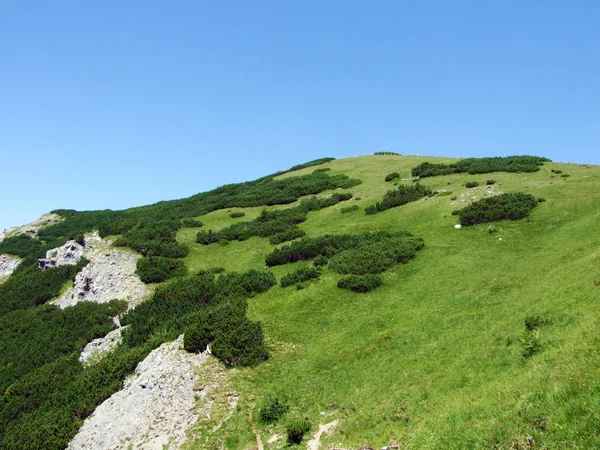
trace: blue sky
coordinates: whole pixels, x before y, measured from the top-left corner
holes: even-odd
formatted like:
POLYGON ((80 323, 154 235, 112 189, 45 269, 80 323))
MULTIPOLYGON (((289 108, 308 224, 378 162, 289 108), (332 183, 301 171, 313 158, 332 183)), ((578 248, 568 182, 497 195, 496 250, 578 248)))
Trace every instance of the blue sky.
POLYGON ((536 153, 560 161, 600 164, 600 1, 388 1, 345 1, 171 1, 34 2, 5 0, 0 6, 0 201, 0 228, 25 223, 54 208, 117 209, 188 196, 226 183, 249 180, 321 156, 343 157, 387 150, 408 154, 439 156, 484 156, 536 153))

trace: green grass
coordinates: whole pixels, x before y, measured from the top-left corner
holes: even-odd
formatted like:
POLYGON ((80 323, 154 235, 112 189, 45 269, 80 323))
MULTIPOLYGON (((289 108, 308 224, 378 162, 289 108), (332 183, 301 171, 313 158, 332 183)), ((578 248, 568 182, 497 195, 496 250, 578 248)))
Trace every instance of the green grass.
MULTIPOLYGON (((265 441, 271 433, 285 434, 285 418, 269 426, 250 421, 253 406, 273 391, 287 398, 291 410, 285 417, 308 416, 313 426, 339 418, 337 432, 321 441, 323 445, 382 447, 395 438, 410 448, 509 448, 512 444, 524 446, 529 436, 533 438, 533 448, 597 448, 600 438, 600 285, 600 168, 546 162, 540 172, 524 174, 494 173, 497 191, 524 192, 546 198, 526 219, 491 223, 496 232, 488 233, 489 223, 456 230, 457 217, 450 214, 455 209, 449 196, 432 196, 370 216, 363 213, 340 214, 339 208, 357 203, 362 208, 379 200, 391 186, 382 180, 389 171, 399 171, 401 179, 410 177, 410 169, 422 161, 448 162, 452 159, 387 156, 368 156, 333 161, 318 167, 331 167, 330 175, 343 173, 364 183, 351 189, 357 199, 312 213, 300 226, 310 237, 328 233, 354 233, 371 230, 407 230, 425 240, 425 248, 407 265, 397 265, 383 274, 384 285, 372 292, 360 295, 335 287, 341 276, 324 269, 320 278, 301 290, 276 287, 249 300, 249 319, 261 321, 272 358, 256 367, 232 372, 232 384, 241 395, 239 407, 210 440, 232 448, 249 448, 256 445, 251 426, 257 426, 266 448, 277 448, 265 441), (525 334, 524 317, 534 314, 550 318, 550 323, 540 328, 541 352, 524 359, 520 340, 525 334), (566 170, 571 176, 565 180, 549 170, 566 170)), ((191 272, 219 265, 232 272, 264 267, 264 258, 273 248, 265 237, 205 247, 194 243, 196 229, 181 229, 177 239, 190 245, 190 254, 185 260, 191 272)), ((233 223, 229 211, 245 211, 245 221, 257 217, 262 208, 238 208, 213 212, 200 218, 208 229, 218 229, 233 223)), ((471 174, 426 178, 421 183, 428 188, 450 190, 460 197, 471 174)), ((273 268, 278 279, 296 268, 294 263, 273 268)), ((313 172, 313 166, 281 177, 313 172)))

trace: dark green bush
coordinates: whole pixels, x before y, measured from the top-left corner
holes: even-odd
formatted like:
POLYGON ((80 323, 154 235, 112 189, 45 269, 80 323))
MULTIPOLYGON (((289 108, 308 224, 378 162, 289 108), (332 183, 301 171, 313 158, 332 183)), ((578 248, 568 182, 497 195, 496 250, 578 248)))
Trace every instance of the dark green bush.
POLYGON ((259 409, 259 422, 266 424, 270 424, 275 422, 279 420, 283 414, 285 414, 289 410, 289 406, 283 401, 279 399, 279 397, 272 395, 268 395, 263 401, 259 409))
POLYGON ((276 245, 299 238, 305 236, 305 231, 297 227, 291 227, 283 231, 273 235, 269 237, 269 241, 271 245, 276 245))
POLYGON ((475 181, 470 181, 465 184, 465 186, 468 188, 472 188, 477 187, 479 186, 479 182, 475 181))
POLYGON ((495 180, 491 179, 490 179, 486 181, 486 185, 493 185, 497 182, 495 180))
POLYGON ((201 221, 194 219, 186 218, 181 220, 181 225, 182 227, 191 228, 199 228, 203 226, 203 224, 201 221))
POLYGON ((400 176, 398 172, 393 172, 386 175, 385 180, 385 182, 389 182, 400 177, 400 176))
POLYGON ((546 202, 546 199, 542 197, 538 197, 537 199, 538 203, 546 202))
POLYGON ((524 335, 520 338, 520 343, 522 347, 522 356, 525 358, 531 358, 534 354, 538 353, 543 349, 543 345, 539 329, 536 329, 532 331, 526 331, 524 335))
POLYGON ((225 268, 216 266, 208 269, 208 272, 215 274, 219 274, 225 271, 225 268))
POLYGON ((232 218, 240 218, 245 216, 245 213, 240 211, 236 211, 238 212, 233 212, 228 215, 232 218))
POLYGON ((380 151, 378 152, 374 152, 374 155, 386 155, 397 156, 401 156, 401 154, 395 152, 387 151, 380 151))
POLYGON ((215 334, 215 339, 211 347, 212 354, 226 364, 233 367, 238 366, 251 366, 268 359, 268 352, 264 340, 262 329, 259 323, 252 322, 245 320, 236 327, 229 327, 219 330, 215 334))
POLYGON ((556 174, 561 174, 562 172, 562 170, 553 170, 555 169, 552 170, 550 171, 556 174))
POLYGON ((315 169, 313 172, 313 173, 326 172, 331 170, 331 168, 326 167, 328 168, 323 168, 315 169))
POLYGON ((214 339, 213 334, 206 327, 202 326, 194 325, 196 326, 191 326, 186 329, 184 335, 184 348, 186 351, 194 353, 203 352, 207 347, 214 339))
POLYGON ((364 275, 353 275, 345 277, 338 281, 337 285, 339 288, 346 289, 356 292, 363 293, 369 292, 377 288, 382 284, 382 280, 380 276, 372 274, 366 274, 364 275))
POLYGON ((438 163, 425 162, 413 168, 411 172, 413 177, 426 177, 459 173, 481 174, 495 172, 532 172, 539 171, 542 164, 551 160, 542 157, 523 155, 525 156, 496 157, 488 158, 468 158, 449 165, 438 163))
POLYGON ((561 174, 560 177, 562 178, 566 178, 570 177, 570 174, 561 174))
POLYGON ((388 209, 406 204, 415 201, 432 193, 432 191, 422 186, 418 183, 411 185, 400 185, 397 189, 388 191, 384 196, 381 202, 368 206, 365 210, 365 214, 373 214, 384 211, 388 209))
POLYGON ((281 287, 286 287, 300 282, 304 282, 309 280, 318 278, 320 275, 320 269, 313 267, 300 267, 293 272, 283 276, 280 281, 281 287))
POLYGON ((313 260, 313 265, 317 267, 324 266, 328 263, 328 259, 326 256, 322 255, 317 255, 313 260))
POLYGON ((342 214, 352 212, 359 210, 359 206, 357 205, 353 205, 351 206, 343 207, 341 208, 341 212, 342 214))
POLYGON ((506 193, 500 195, 484 198, 471 204, 466 207, 455 212, 459 217, 461 225, 466 226, 481 223, 491 222, 505 219, 512 220, 516 220, 528 216, 530 211, 539 203, 534 196, 530 194, 520 193, 506 193))
POLYGON ((24 258, 40 259, 44 257, 46 252, 49 248, 47 247, 39 240, 24 234, 22 234, 17 236, 5 238, 0 244, 0 254, 4 253, 5 254, 15 255, 24 258))
POLYGON ((136 273, 144 283, 155 283, 162 282, 174 277, 187 275, 187 269, 183 261, 167 258, 150 256, 141 258, 137 261, 136 268, 136 273))
POLYGON ((293 420, 287 424, 286 429, 287 437, 287 441, 288 445, 296 445, 301 443, 305 434, 309 432, 310 428, 310 422, 305 418, 293 420))
POLYGON ((335 160, 335 158, 329 157, 324 157, 326 158, 321 158, 310 161, 302 164, 296 165, 289 169, 289 171, 296 171, 305 168, 323 164, 331 161, 335 160))

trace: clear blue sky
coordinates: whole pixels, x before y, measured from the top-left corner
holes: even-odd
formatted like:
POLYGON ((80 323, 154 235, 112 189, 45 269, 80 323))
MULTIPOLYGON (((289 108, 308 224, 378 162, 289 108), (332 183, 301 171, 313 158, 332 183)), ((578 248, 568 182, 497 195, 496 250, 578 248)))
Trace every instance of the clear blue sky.
POLYGON ((407 154, 465 156, 536 154, 563 161, 600 164, 600 1, 587 1, 284 1, 79 1, 2 1, 0 10, 0 228, 25 223, 54 208, 117 209, 187 196, 230 182, 245 181, 322 156, 342 157, 388 150, 407 154))

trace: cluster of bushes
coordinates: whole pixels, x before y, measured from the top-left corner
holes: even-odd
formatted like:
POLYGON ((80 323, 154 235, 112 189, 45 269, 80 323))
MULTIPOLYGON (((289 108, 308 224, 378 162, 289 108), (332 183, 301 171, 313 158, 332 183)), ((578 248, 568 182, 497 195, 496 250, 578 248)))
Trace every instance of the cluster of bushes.
POLYGON ((397 263, 406 263, 415 256, 416 252, 424 247, 422 239, 414 238, 408 238, 404 236, 393 237, 389 235, 386 239, 376 240, 372 242, 367 242, 355 247, 346 249, 330 258, 329 263, 329 268, 333 271, 342 274, 353 274, 357 275, 376 274, 384 272, 397 263))
POLYGON ((364 275, 353 275, 340 279, 336 285, 340 288, 350 290, 355 292, 364 293, 369 292, 374 289, 382 285, 382 280, 379 275, 371 274, 366 274, 364 275))
POLYGON ((290 273, 283 276, 280 281, 281 287, 285 287, 318 278, 320 275, 320 270, 315 267, 301 267, 290 273))
POLYGON ((497 182, 495 180, 491 179, 490 179, 486 181, 486 185, 493 185, 497 182))
POLYGON ((557 174, 561 174, 562 172, 562 170, 558 170, 552 169, 551 172, 557 174))
POLYGON ((335 160, 335 158, 331 157, 324 157, 326 158, 321 158, 317 159, 301 164, 296 165, 289 169, 289 171, 296 171, 305 168, 319 165, 335 160))
POLYGON ((505 219, 516 220, 528 216, 530 211, 538 204, 538 200, 531 194, 519 193, 507 193, 484 198, 469 205, 462 209, 453 211, 453 215, 458 215, 461 225, 465 226, 496 221, 505 219))
POLYGON ((524 155, 522 156, 496 157, 476 158, 467 158, 451 164, 436 163, 424 162, 411 170, 412 177, 422 177, 420 178, 442 175, 461 173, 479 174, 495 172, 532 172, 539 171, 544 162, 550 162, 549 158, 534 156, 524 155))
MULTIPOLYGON (((251 207, 293 203, 305 195, 315 195, 329 189, 348 188, 360 184, 361 180, 351 179, 344 175, 331 176, 321 171, 306 175, 290 177, 281 180, 275 179, 276 174, 248 182, 228 185, 184 199, 160 202, 156 204, 119 211, 108 210, 79 212, 72 210, 55 210, 51 212, 61 215, 65 220, 38 231, 38 238, 17 237, 9 238, 0 243, 0 252, 17 255, 31 260, 43 257, 46 250, 60 246, 66 242, 93 230, 98 229, 102 237, 113 235, 121 235, 118 241, 120 245, 130 247, 147 255, 161 256, 175 258, 185 256, 188 249, 174 241, 174 231, 181 226, 200 226, 186 219, 185 224, 181 219, 200 216, 216 210, 238 207, 251 207), (165 226, 165 222, 177 223, 174 229, 172 225, 165 226), (161 231, 170 230, 170 233, 155 232, 160 229, 161 231), (148 229, 156 229, 153 233, 148 233, 148 229)), ((331 157, 296 166, 294 170, 331 161, 331 157)))
MULTIPOLYGON (((366 292, 370 290, 364 286, 369 286, 373 289, 382 284, 372 277, 360 277, 364 275, 372 275, 382 273, 397 263, 405 263, 415 256, 416 252, 423 248, 424 244, 422 239, 413 237, 409 232, 382 232, 366 233, 351 235, 325 235, 314 238, 303 238, 274 250, 266 257, 266 265, 273 266, 314 259, 314 265, 319 266, 327 264, 332 271, 342 274, 358 275, 358 277, 350 277, 337 286, 359 292, 366 292)), ((287 278, 283 277, 281 281, 282 286, 292 284, 301 280, 296 280, 296 271, 287 278)), ((297 271, 301 274, 309 270, 304 268, 297 271)), ((314 274, 318 275, 318 269, 312 268, 314 274)))
POLYGON ((305 231, 295 226, 294 227, 290 227, 283 231, 270 236, 269 239, 270 244, 276 245, 299 238, 305 236, 305 231))
POLYGON ((480 186, 478 181, 470 181, 465 184, 466 188, 472 188, 480 186))
POLYGON ((25 266, 25 262, 21 263, 20 270, 12 275, 4 283, 0 285, 0 316, 4 315, 15 310, 31 308, 35 306, 40 305, 57 296, 64 284, 68 281, 73 281, 78 272, 89 262, 82 258, 76 265, 64 265, 41 271, 38 267, 36 262, 25 266))
POLYGON ((230 218, 240 218, 245 216, 245 213, 241 211, 235 211, 237 212, 232 212, 229 214, 230 218))
POLYGON ((418 183, 411 185, 400 185, 397 189, 388 191, 383 197, 382 201, 377 203, 374 205, 369 205, 365 210, 365 214, 375 214, 394 207, 400 206, 419 199, 428 195, 433 194, 431 190, 422 186, 418 183))
POLYGON ((377 151, 379 152, 374 152, 374 155, 388 155, 397 156, 401 156, 401 154, 395 152, 387 151, 377 151))
POLYGON ((297 224, 304 222, 309 212, 322 209, 352 198, 352 193, 336 193, 322 198, 314 197, 304 200, 296 207, 278 210, 263 210, 257 219, 252 221, 238 222, 218 231, 200 231, 197 235, 196 242, 205 245, 218 242, 224 239, 229 241, 234 240, 245 240, 252 236, 267 237, 272 237, 271 244, 277 244, 303 236, 304 232, 298 228, 297 224))
POLYGON ((180 260, 156 256, 149 256, 138 259, 136 266, 136 273, 144 283, 155 283, 162 282, 177 276, 185 276, 187 273, 187 269, 184 263, 180 260))
POLYGON ((176 241, 176 232, 181 226, 181 222, 174 220, 164 220, 155 222, 145 221, 140 223, 133 229, 129 231, 114 242, 114 245, 128 247, 133 249, 145 256, 160 256, 168 258, 182 258, 188 255, 188 247, 176 241))
POLYGON ((342 207, 341 209, 341 213, 343 214, 353 212, 359 210, 359 206, 357 205, 350 205, 352 206, 342 207))
POLYGON ((199 228, 203 226, 203 223, 196 219, 186 218, 181 220, 181 227, 190 228, 199 228))
POLYGON ((386 175, 385 180, 385 182, 389 182, 395 180, 393 179, 398 179, 400 176, 398 172, 393 172, 386 175))
POLYGON ((24 310, 16 310, 0 317, 0 367, 0 391, 2 395, 0 403, 0 448, 13 449, 29 448, 64 449, 85 418, 92 413, 98 404, 120 388, 124 376, 132 371, 142 355, 131 361, 121 352, 117 355, 110 355, 106 360, 85 370, 78 358, 80 352, 89 341, 104 335, 114 328, 113 317, 125 309, 124 302, 112 301, 106 304, 83 302, 64 310, 50 305, 44 305, 24 310))

